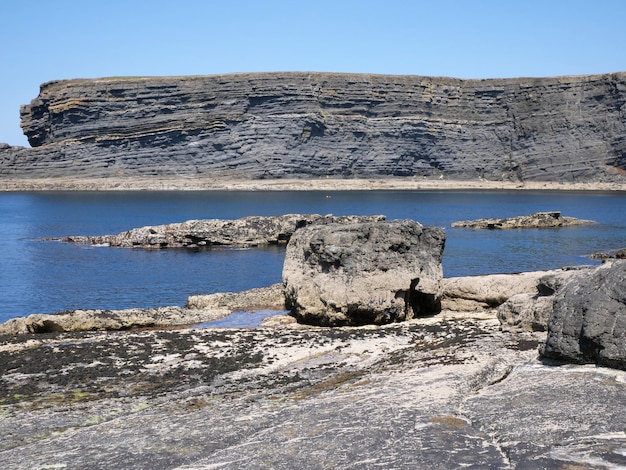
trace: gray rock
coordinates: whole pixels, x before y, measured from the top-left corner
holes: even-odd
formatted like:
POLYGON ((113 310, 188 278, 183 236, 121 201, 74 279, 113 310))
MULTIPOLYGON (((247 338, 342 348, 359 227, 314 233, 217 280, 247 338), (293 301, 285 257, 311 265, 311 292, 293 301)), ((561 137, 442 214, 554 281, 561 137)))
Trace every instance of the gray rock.
POLYGON ((297 231, 292 238, 287 247, 283 271, 286 305, 300 322, 324 325, 357 325, 370 323, 381 324, 409 319, 415 316, 436 313, 440 310, 442 269, 441 259, 446 237, 442 229, 430 227, 426 228, 414 221, 404 220, 344 225, 310 226, 297 231))
POLYGON ((536 294, 517 294, 510 298, 497 309, 497 317, 500 322, 503 331, 545 331, 549 320, 553 310, 553 296, 540 296, 536 294))
POLYGON ((378 327, 274 329, 223 329, 71 333, 0 337, 0 457, 5 470, 44 468, 192 469, 211 468, 271 468, 280 469, 359 468, 428 469, 473 468, 511 469, 538 468, 617 468, 626 465, 623 448, 626 442, 626 371, 576 365, 554 367, 537 360, 536 348, 545 335, 500 332, 496 321, 445 321, 438 316, 378 327))
POLYGON ((0 324, 0 335, 5 334, 11 335, 29 333, 39 334, 55 332, 72 332, 126 330, 141 328, 152 328, 179 327, 208 322, 223 318, 236 311, 283 310, 285 304, 282 284, 276 284, 268 287, 252 289, 236 293, 224 293, 190 296, 185 307, 174 306, 153 308, 141 308, 118 310, 72 310, 50 314, 36 314, 14 318, 0 324))
POLYGON ((106 244, 113 247, 122 247, 156 249, 171 248, 203 248, 213 246, 243 246, 248 247, 287 243, 295 230, 310 224, 349 223, 384 220, 385 216, 340 216, 309 214, 290 214, 281 216, 253 216, 232 220, 213 219, 205 220, 192 220, 181 223, 135 228, 116 235, 90 236, 70 236, 59 239, 65 242, 93 244, 101 245, 106 244))
POLYGON ((453 222, 450 226, 455 227, 481 229, 506 229, 529 228, 554 228, 571 226, 575 226, 593 223, 593 221, 579 219, 571 217, 563 217, 559 211, 554 211, 550 212, 540 212, 524 216, 519 216, 508 218, 489 218, 466 221, 453 222))
POLYGON ((595 363, 617 368, 626 369, 626 261, 620 260, 607 263, 600 267, 574 277, 556 293, 554 303, 554 310, 548 325, 548 337, 542 352, 545 357, 581 363, 595 363))
POLYGON ((584 266, 562 269, 545 272, 537 279, 532 290, 513 295, 497 308, 497 315, 503 331, 517 332, 522 331, 546 331, 548 323, 553 311, 554 294, 572 278, 592 268, 584 266))
POLYGON ((560 270, 543 271, 472 276, 444 278, 443 283, 443 291, 442 308, 455 311, 478 311, 494 309, 503 304, 510 298, 518 294, 528 293, 533 295, 537 293, 537 287, 540 283, 542 278, 549 277, 550 274, 560 272, 560 270))
POLYGON ((626 99, 626 73, 563 77, 474 80, 434 77, 320 73, 254 73, 210 76, 83 79, 54 81, 42 84, 39 96, 21 108, 21 125, 33 148, 0 148, 0 178, 196 178, 371 177, 390 176, 507 181, 624 181, 626 165, 626 123, 623 118, 623 106, 626 99))
POLYGON ((626 259, 626 247, 624 248, 618 249, 605 252, 597 252, 590 255, 590 258, 595 259, 607 260, 608 259, 626 259))

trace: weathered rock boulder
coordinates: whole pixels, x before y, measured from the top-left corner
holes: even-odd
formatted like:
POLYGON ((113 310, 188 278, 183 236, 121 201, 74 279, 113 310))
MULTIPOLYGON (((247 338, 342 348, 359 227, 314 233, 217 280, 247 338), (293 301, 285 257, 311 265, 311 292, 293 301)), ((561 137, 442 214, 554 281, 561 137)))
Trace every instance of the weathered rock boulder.
POLYGON ((347 223, 384 220, 385 216, 380 215, 370 216, 341 216, 310 214, 288 214, 280 216, 251 216, 233 220, 212 219, 206 220, 191 220, 186 222, 137 228, 114 235, 92 236, 70 236, 59 239, 65 242, 92 244, 107 244, 114 247, 125 247, 154 249, 171 248, 202 248, 212 246, 243 246, 247 247, 286 243, 296 229, 311 224, 347 223))
POLYGON ((579 363, 595 363, 626 370, 626 261, 620 260, 608 263, 588 272, 575 276, 557 292, 554 302, 554 309, 548 325, 548 337, 542 352, 544 357, 564 360, 579 363))
POLYGON ((446 237, 442 229, 424 226, 412 220, 393 221, 342 225, 310 226, 297 231, 288 244, 283 271, 286 305, 299 322, 332 326, 388 323, 439 312, 440 308, 442 271, 441 260, 446 237))
POLYGON ((532 291, 517 294, 512 296, 499 306, 497 310, 497 316, 503 331, 517 332, 524 331, 545 331, 553 309, 554 295, 562 286, 575 276, 590 269, 590 267, 583 266, 574 268, 568 268, 546 272, 538 279, 532 291))
POLYGON ((592 221, 562 216, 560 212, 556 211, 550 212, 540 212, 528 215, 508 218, 488 218, 465 221, 452 222, 451 226, 456 227, 480 229, 505 229, 528 228, 554 228, 581 225, 595 223, 592 221))

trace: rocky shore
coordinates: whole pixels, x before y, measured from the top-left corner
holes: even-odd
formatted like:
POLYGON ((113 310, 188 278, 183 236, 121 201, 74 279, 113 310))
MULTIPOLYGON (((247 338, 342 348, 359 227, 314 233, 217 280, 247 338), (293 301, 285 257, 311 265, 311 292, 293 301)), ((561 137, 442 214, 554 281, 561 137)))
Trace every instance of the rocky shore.
MULTIPOLYGON (((291 229, 269 230, 288 243, 282 284, 244 292, 190 297, 186 306, 118 311, 74 311, 12 319, 0 326, 0 458, 7 469, 46 468, 329 468, 618 468, 625 465, 626 427, 626 351, 624 347, 626 308, 626 261, 612 260, 599 266, 528 273, 442 278, 440 261, 445 242, 444 231, 412 221, 359 220, 285 215, 291 229), (217 328, 211 321, 236 312, 274 311, 258 328, 217 328)), ((264 220, 255 227, 276 227, 264 220)))
POLYGON ((508 218, 486 218, 467 221, 458 221, 451 224, 452 228, 465 228, 497 230, 504 229, 533 228, 555 228, 584 225, 594 223, 593 221, 587 220, 583 220, 572 217, 564 216, 558 211, 542 212, 533 214, 508 218))
POLYGON ((400 177, 352 178, 306 178, 298 179, 288 178, 255 180, 247 179, 190 177, 186 178, 165 178, 161 177, 143 178, 122 178, 116 177, 104 178, 77 178, 69 177, 47 178, 8 178, 0 178, 0 191, 52 191, 59 190, 82 191, 126 191, 131 190, 154 191, 189 191, 193 190, 238 191, 335 191, 358 190, 509 190, 586 191, 626 191, 626 181, 600 182, 578 182, 546 181, 534 182, 490 181, 483 179, 452 179, 400 177))
POLYGON ((617 468, 626 464, 622 449, 626 443, 626 374, 620 370, 542 360, 536 351, 547 335, 539 332, 520 333, 502 332, 492 313, 450 313, 383 326, 326 328, 284 324, 257 329, 192 329, 103 332, 52 333, 0 337, 1 379, 0 457, 7 469, 46 468, 150 468, 191 469, 256 467, 265 468, 441 468, 617 468))
MULTIPOLYGON (((562 362, 539 355, 552 334, 541 331, 548 325, 500 314, 502 307, 519 296, 550 298, 547 286, 565 285, 570 279, 598 271, 595 267, 570 270, 443 279, 442 311, 436 315, 378 326, 320 328, 296 323, 294 317, 281 315, 268 318, 260 329, 220 329, 188 325, 209 319, 205 312, 227 313, 237 309, 284 307, 283 285, 248 292, 191 297, 175 330, 158 321, 123 331, 62 331, 107 329, 101 324, 62 323, 72 316, 112 319, 111 329, 122 328, 118 320, 129 312, 69 312, 54 320, 63 327, 53 328, 42 318, 26 320, 47 326, 34 335, 9 331, 5 323, 0 338, 0 456, 8 469, 53 467, 93 468, 95 461, 106 467, 186 469, 260 467, 413 468, 417 465, 443 469, 467 466, 497 468, 618 468, 626 464, 622 449, 626 444, 625 372, 616 369, 562 362)), ((161 309, 152 310, 155 321, 161 309)))

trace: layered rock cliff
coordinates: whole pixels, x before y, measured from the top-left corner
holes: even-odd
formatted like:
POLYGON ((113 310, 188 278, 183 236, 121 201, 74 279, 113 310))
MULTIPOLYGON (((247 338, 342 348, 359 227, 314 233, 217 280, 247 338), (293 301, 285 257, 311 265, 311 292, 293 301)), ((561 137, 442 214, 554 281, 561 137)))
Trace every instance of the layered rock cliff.
POLYGON ((259 73, 186 77, 119 78, 54 81, 43 84, 39 96, 21 109, 22 126, 32 148, 0 147, 0 178, 79 177, 213 177, 236 178, 417 176, 434 178, 530 181, 609 181, 626 179, 626 73, 570 77, 475 80, 410 76, 315 73, 259 73))

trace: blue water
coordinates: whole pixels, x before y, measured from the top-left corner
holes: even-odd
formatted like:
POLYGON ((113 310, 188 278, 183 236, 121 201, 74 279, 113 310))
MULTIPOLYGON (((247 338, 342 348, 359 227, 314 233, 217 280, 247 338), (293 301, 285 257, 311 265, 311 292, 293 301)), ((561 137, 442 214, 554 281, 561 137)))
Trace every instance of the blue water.
POLYGON ((246 250, 216 249, 199 252, 180 250, 150 251, 87 246, 41 241, 44 237, 110 234, 142 226, 211 218, 236 218, 251 215, 279 215, 288 213, 353 214, 385 214, 388 219, 405 218, 446 228, 447 239, 443 262, 445 277, 558 268, 563 266, 595 263, 584 256, 592 252, 626 247, 626 193, 554 192, 409 191, 279 192, 191 192, 56 192, 0 193, 0 321, 17 316, 82 308, 114 309, 184 304, 188 295, 248 289, 280 282, 284 250, 279 247, 246 250), (482 231, 449 228, 452 221, 488 217, 506 217, 559 209, 565 215, 598 221, 596 225, 558 229, 499 231, 482 231))

